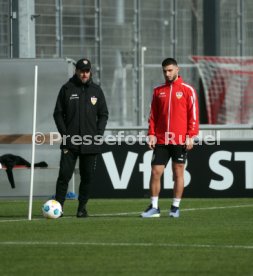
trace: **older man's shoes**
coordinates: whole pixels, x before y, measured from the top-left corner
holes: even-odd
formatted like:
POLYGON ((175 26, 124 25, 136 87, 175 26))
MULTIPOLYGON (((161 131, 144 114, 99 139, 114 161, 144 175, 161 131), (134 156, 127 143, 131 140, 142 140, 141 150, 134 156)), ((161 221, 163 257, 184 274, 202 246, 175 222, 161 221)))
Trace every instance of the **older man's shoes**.
POLYGON ((88 214, 86 209, 84 207, 82 210, 78 210, 77 213, 76 217, 77 215, 77 218, 84 218, 88 217, 88 214))

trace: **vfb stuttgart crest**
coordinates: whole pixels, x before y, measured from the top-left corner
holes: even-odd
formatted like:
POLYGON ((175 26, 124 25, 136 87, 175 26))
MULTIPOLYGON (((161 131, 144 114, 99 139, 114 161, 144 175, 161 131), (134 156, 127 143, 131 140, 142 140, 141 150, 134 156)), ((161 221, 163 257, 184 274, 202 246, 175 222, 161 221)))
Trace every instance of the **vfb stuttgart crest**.
POLYGON ((176 92, 176 96, 179 100, 183 95, 183 92, 176 92))
POLYGON ((93 96, 92 95, 91 100, 92 105, 95 105, 97 102, 97 97, 93 96))

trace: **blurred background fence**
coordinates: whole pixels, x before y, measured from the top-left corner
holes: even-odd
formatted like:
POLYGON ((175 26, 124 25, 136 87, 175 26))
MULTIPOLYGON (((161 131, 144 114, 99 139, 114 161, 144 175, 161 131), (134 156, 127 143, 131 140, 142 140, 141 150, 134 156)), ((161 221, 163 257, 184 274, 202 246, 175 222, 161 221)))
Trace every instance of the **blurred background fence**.
POLYGON ((185 81, 195 86, 199 94, 202 123, 208 123, 205 105, 205 99, 201 92, 200 78, 196 67, 189 58, 193 55, 236 56, 253 56, 253 5, 251 0, 161 0, 157 1, 149 0, 44 0, 0 0, 0 58, 37 58, 41 59, 62 58, 68 58, 76 60, 84 56, 90 58, 93 65, 94 80, 100 83, 106 94, 109 106, 111 126, 125 126, 146 125, 152 91, 152 88, 163 81, 162 73, 160 69, 161 61, 166 57, 171 56, 177 59, 182 69, 181 73, 185 81))

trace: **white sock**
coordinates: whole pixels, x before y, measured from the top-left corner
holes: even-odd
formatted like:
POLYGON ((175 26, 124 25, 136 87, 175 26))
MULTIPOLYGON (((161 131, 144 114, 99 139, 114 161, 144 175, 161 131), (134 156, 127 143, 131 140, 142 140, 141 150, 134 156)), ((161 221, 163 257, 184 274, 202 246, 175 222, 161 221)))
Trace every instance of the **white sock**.
POLYGON ((158 196, 154 196, 156 197, 151 197, 151 201, 152 207, 158 209, 158 196))
POLYGON ((173 198, 173 203, 171 204, 175 207, 178 207, 178 209, 180 204, 181 198, 173 198))

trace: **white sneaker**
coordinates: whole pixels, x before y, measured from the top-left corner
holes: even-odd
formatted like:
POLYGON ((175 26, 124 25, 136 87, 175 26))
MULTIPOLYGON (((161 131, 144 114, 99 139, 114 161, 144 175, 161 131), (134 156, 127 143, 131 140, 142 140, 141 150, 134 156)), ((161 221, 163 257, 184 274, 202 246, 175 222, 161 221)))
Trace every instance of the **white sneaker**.
POLYGON ((171 204, 171 208, 169 214, 170 217, 178 218, 180 215, 180 213, 179 208, 172 205, 171 204))
POLYGON ((141 215, 142 218, 149 218, 160 217, 160 210, 158 207, 157 209, 152 207, 152 204, 149 205, 149 206, 141 215))

